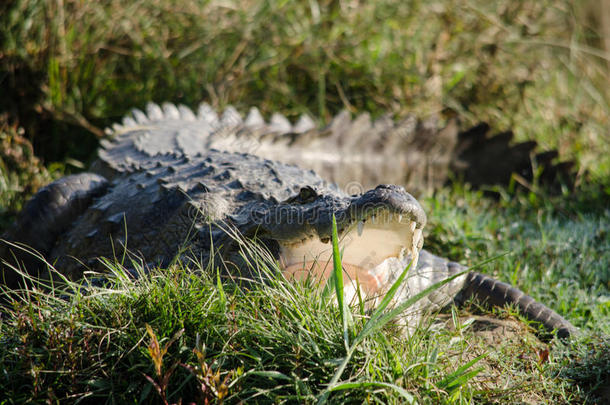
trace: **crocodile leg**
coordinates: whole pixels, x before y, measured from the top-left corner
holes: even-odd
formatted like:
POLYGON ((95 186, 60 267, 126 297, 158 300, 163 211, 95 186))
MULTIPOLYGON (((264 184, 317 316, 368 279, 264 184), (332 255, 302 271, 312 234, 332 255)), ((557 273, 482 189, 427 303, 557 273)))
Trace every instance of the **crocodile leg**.
POLYGON ((51 251, 57 239, 89 206, 93 198, 104 194, 108 186, 108 182, 104 177, 91 173, 80 174, 67 176, 51 183, 40 190, 26 205, 14 226, 4 235, 0 249, 0 256, 4 262, 0 264, 2 269, 2 280, 7 287, 14 288, 20 284, 21 276, 10 267, 13 266, 34 275, 38 275, 42 269, 40 260, 30 252, 14 247, 15 243, 26 246, 45 256, 51 251))

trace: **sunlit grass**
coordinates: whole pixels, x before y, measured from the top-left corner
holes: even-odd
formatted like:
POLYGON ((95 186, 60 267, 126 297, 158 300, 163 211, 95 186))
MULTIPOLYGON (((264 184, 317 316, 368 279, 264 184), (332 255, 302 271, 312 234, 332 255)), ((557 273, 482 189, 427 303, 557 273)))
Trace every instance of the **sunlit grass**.
MULTIPOLYGON (((400 349, 416 358, 404 357, 400 364, 387 370, 385 358, 398 356, 395 346, 436 344, 423 335, 405 340, 399 329, 383 328, 427 291, 391 310, 386 309, 408 269, 403 274, 377 309, 369 316, 357 307, 337 306, 335 302, 342 301, 343 291, 337 288, 336 295, 325 296, 322 289, 307 283, 294 283, 283 279, 275 265, 267 262, 265 252, 250 243, 241 248, 256 265, 251 271, 266 281, 250 280, 249 288, 243 289, 232 283, 217 283, 210 269, 188 269, 177 265, 172 268, 147 271, 132 262, 139 277, 134 281, 120 265, 107 262, 107 274, 90 274, 85 283, 74 283, 60 276, 54 284, 32 282, 25 300, 16 300, 0 325, 3 339, 7 345, 0 358, 0 367, 4 372, 0 385, 13 401, 38 400, 49 397, 77 400, 82 399, 104 398, 108 401, 146 401, 206 398, 210 400, 262 400, 310 402, 360 401, 366 398, 394 402, 406 399, 413 403, 419 396, 442 399, 444 394, 426 390, 420 392, 411 384, 409 361, 415 361, 418 355, 415 347, 400 349), (355 309, 355 322, 341 323, 355 309)), ((438 371, 426 377, 429 385, 466 384, 467 380, 462 378, 470 364, 454 370, 438 364, 438 371)), ((342 273, 338 263, 334 280, 342 273)))
MULTIPOLYGON (((384 307, 391 295, 372 313, 360 305, 337 305, 337 295, 308 281, 296 283, 284 279, 265 250, 242 240, 242 247, 252 280, 226 280, 212 268, 188 268, 178 263, 167 269, 145 269, 136 261, 124 263, 138 276, 137 280, 113 261, 106 262, 107 274, 88 274, 86 283, 57 282, 51 291, 41 285, 28 291, 26 301, 18 301, 1 317, 0 332, 4 347, 0 354, 0 389, 17 403, 50 398, 153 402, 204 398, 227 401, 322 402, 430 402, 434 403, 552 401, 560 403, 595 397, 608 367, 608 342, 598 335, 610 332, 600 269, 591 268, 598 278, 584 278, 564 266, 571 262, 564 254, 549 255, 544 244, 540 252, 530 248, 554 232, 595 224, 606 224, 607 213, 593 212, 585 220, 562 211, 561 207, 543 204, 538 212, 480 198, 480 193, 457 189, 426 200, 433 229, 436 223, 447 222, 447 246, 462 244, 465 262, 478 263, 486 256, 480 242, 491 251, 516 251, 487 265, 487 272, 510 281, 563 314, 584 331, 566 347, 558 341, 549 345, 538 341, 523 319, 515 321, 511 311, 471 309, 428 319, 409 336, 395 319, 410 303, 401 304, 402 308, 384 307), (555 264, 541 273, 531 271, 515 279, 515 262, 531 267, 539 260, 555 264), (515 220, 521 223, 521 232, 530 232, 527 242, 507 237, 515 220), (477 329, 491 321, 503 326, 502 332, 488 336, 477 329), (462 236, 450 221, 471 223, 462 236), (493 206, 503 219, 478 214, 493 206), (530 222, 530 215, 549 219, 530 222)), ((607 263, 607 241, 590 241, 568 247, 607 263)), ((437 239, 429 237, 431 249, 439 247, 437 239)), ((331 282, 330 291, 342 292, 331 282)))
POLYGON ((465 264, 475 264, 489 257, 491 252, 509 253, 483 268, 486 273, 524 289, 541 302, 548 304, 580 326, 587 325, 610 334, 610 308, 607 301, 607 295, 610 288, 610 245, 607 236, 610 229, 610 212, 607 208, 605 192, 596 187, 584 190, 580 196, 569 198, 540 195, 531 196, 526 193, 506 195, 498 201, 484 198, 482 192, 455 187, 451 190, 438 191, 434 196, 423 200, 428 219, 426 246, 433 251, 448 256, 465 264))
POLYGON ((498 130, 514 129, 518 139, 538 139, 545 148, 558 148, 563 159, 576 158, 582 167, 581 176, 588 170, 596 179, 609 174, 608 149, 609 107, 607 50, 600 48, 601 34, 587 16, 591 6, 566 0, 521 1, 388 0, 372 2, 200 1, 196 0, 135 2, 127 0, 100 2, 13 0, 3 5, 0 21, 3 28, 1 70, 7 72, 2 84, 18 104, 0 100, 0 109, 14 114, 48 159, 85 158, 93 155, 96 136, 131 109, 153 101, 182 103, 194 107, 204 100, 219 108, 232 103, 243 112, 255 104, 267 116, 279 111, 293 118, 304 111, 324 124, 341 109, 378 115, 415 113, 420 116, 439 114, 443 119, 457 115, 466 126, 487 119, 498 130), (51 117, 47 125, 38 122, 51 117))

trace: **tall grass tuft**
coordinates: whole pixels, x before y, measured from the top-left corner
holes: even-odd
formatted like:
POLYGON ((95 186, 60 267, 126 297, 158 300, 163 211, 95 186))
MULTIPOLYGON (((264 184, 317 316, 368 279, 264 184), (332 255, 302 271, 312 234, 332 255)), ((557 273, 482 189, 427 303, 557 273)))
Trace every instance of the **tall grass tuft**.
MULTIPOLYGON (((15 403, 43 401, 80 402, 85 401, 174 403, 178 401, 221 402, 347 402, 377 401, 389 403, 432 401, 450 403, 471 401, 478 390, 480 368, 472 368, 483 356, 455 365, 437 354, 458 348, 466 329, 455 330, 423 327, 406 338, 401 328, 391 322, 404 310, 435 287, 395 307, 389 305, 400 281, 391 288, 379 307, 370 314, 357 307, 339 306, 342 289, 336 290, 337 296, 323 294, 325 290, 308 282, 287 281, 261 246, 241 240, 240 245, 252 279, 218 283, 216 268, 186 267, 179 261, 168 269, 144 268, 136 260, 130 263, 130 271, 115 262, 106 261, 106 274, 87 274, 85 281, 76 283, 60 277, 56 282, 29 288, 20 294, 4 292, 13 299, 0 320, 0 337, 4 345, 0 355, 0 390, 15 403), (348 312, 353 316, 353 323, 343 324, 348 312)), ((334 281, 342 270, 337 262, 334 281)), ((408 277, 408 267, 400 277, 408 277)))
POLYGON ((268 116, 277 110, 294 117, 304 112, 324 122, 344 107, 353 112, 371 111, 373 115, 414 113, 421 115, 459 116, 466 125, 487 119, 499 129, 513 128, 519 140, 536 138, 547 147, 558 148, 563 159, 576 157, 585 169, 599 177, 609 172, 607 132, 610 95, 607 90, 609 54, 604 48, 603 23, 596 23, 584 2, 519 0, 514 2, 471 0, 340 2, 233 1, 157 0, 142 2, 115 0, 101 2, 25 0, 11 0, 0 6, 2 87, 7 97, 0 101, 0 108, 18 119, 41 154, 50 160, 90 158, 103 129, 134 107, 142 107, 148 102, 172 101, 193 107, 204 100, 219 108, 231 103, 243 111, 255 104, 268 116))

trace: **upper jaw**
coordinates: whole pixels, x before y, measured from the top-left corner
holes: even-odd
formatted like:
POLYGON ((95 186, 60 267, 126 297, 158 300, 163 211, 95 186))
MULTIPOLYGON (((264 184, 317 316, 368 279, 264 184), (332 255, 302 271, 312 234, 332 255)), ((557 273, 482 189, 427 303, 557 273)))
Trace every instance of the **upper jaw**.
MULTIPOLYGON (((413 220, 403 212, 397 212, 383 208, 378 208, 359 215, 356 221, 350 221, 348 226, 345 226, 338 231, 338 243, 343 253, 344 263, 363 269, 372 269, 388 258, 392 257, 397 258, 409 255, 414 258, 423 245, 423 233, 419 223, 413 220)), ((323 234, 295 240, 280 240, 281 254, 284 265, 292 265, 296 263, 319 261, 328 261, 332 254, 332 246, 329 235, 323 234)))
MULTIPOLYGON (((343 233, 355 226, 360 229, 366 224, 373 225, 383 228, 385 224, 404 224, 421 231, 425 225, 427 220, 424 210, 416 199, 399 186, 393 185, 381 185, 359 196, 352 197, 348 208, 335 214, 339 233, 343 233)), ((321 225, 318 229, 318 236, 322 238, 330 236, 332 229, 321 225)))
POLYGON ((259 223, 267 237, 282 243, 298 243, 314 237, 324 242, 330 240, 332 233, 332 216, 336 218, 337 228, 340 235, 353 228, 364 223, 370 224, 401 223, 413 226, 421 231, 426 223, 426 215, 418 201, 401 187, 393 185, 380 185, 375 188, 361 195, 349 197, 320 196, 313 202, 301 205, 279 204, 270 209, 264 219, 264 223, 259 223))
POLYGON ((405 217, 409 220, 416 222, 417 228, 422 229, 426 223, 426 215, 423 209, 419 203, 411 194, 407 193, 403 187, 395 185, 380 185, 373 189, 368 191, 360 196, 354 198, 351 204, 351 210, 360 213, 366 214, 377 209, 386 209, 390 213, 405 217))

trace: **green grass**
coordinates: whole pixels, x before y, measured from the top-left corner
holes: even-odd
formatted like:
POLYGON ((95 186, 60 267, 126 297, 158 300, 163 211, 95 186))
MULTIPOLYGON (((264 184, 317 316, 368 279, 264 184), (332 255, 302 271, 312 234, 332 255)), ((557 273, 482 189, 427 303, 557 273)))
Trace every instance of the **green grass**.
POLYGON ((46 160, 90 159, 104 127, 113 123, 131 109, 151 102, 173 101, 194 107, 204 100, 219 108, 231 103, 243 111, 255 104, 268 116, 277 110, 294 117, 305 111, 323 123, 344 107, 354 112, 369 111, 374 115, 415 113, 421 116, 439 113, 443 119, 458 115, 466 125, 487 119, 499 130, 513 128, 518 139, 537 139, 547 148, 558 148, 563 159, 575 159, 596 178, 610 174, 608 142, 609 109, 607 50, 602 49, 602 21, 596 24, 589 15, 601 16, 595 2, 560 0, 530 1, 383 0, 371 3, 343 1, 288 2, 276 0, 231 2, 183 0, 80 2, 73 1, 11 0, 1 5, 0 84, 9 97, 0 101, 0 109, 18 120, 46 160))
MULTIPOLYGON (((102 398, 109 402, 197 400, 328 402, 375 400, 386 402, 414 401, 419 395, 437 401, 444 397, 430 388, 436 384, 454 394, 468 379, 463 377, 472 364, 467 364, 454 370, 444 367, 426 376, 427 386, 418 395, 407 382, 421 377, 408 371, 420 360, 414 344, 434 345, 427 337, 416 334, 402 350, 408 350, 412 364, 399 362, 394 346, 402 339, 398 329, 381 331, 397 314, 419 299, 425 292, 394 309, 385 311, 408 269, 403 274, 380 305, 370 316, 361 310, 354 313, 353 321, 341 323, 355 308, 333 304, 344 300, 341 284, 335 280, 336 294, 327 294, 308 283, 301 284, 285 281, 276 266, 266 267, 264 253, 255 246, 245 245, 267 282, 246 289, 215 282, 210 269, 195 271, 177 266, 167 270, 154 270, 133 282, 118 265, 109 264, 109 278, 105 287, 93 287, 70 283, 45 294, 30 288, 27 301, 14 303, 14 309, 0 325, 3 340, 9 347, 1 353, 0 362, 3 373, 0 384, 9 399, 17 403, 28 400, 92 400, 102 398)), ((333 280, 341 279, 341 265, 337 261, 333 280)), ((335 235, 335 258, 340 259, 335 235)), ((461 398, 473 395, 468 391, 461 398)))
POLYGON ((544 200, 538 208, 482 198, 481 193, 457 188, 424 199, 432 229, 444 223, 444 236, 428 236, 428 247, 451 246, 465 262, 476 263, 487 257, 487 251, 512 253, 487 265, 487 272, 512 282, 562 314, 584 331, 568 345, 555 341, 547 345, 536 338, 524 319, 515 320, 514 311, 471 307, 426 321, 411 337, 405 338, 398 323, 387 322, 398 314, 382 307, 373 313, 365 313, 362 306, 335 305, 335 294, 306 283, 293 283, 282 279, 263 251, 251 245, 253 273, 261 272, 268 282, 253 282, 246 287, 232 282, 220 283, 212 269, 187 269, 178 264, 168 269, 154 269, 136 281, 130 279, 118 264, 108 263, 111 284, 95 287, 72 283, 48 293, 31 289, 27 301, 18 302, 1 318, 0 333, 4 348, 0 353, 0 388, 13 402, 70 400, 149 403, 207 398, 232 403, 238 400, 313 403, 325 399, 332 403, 355 402, 401 403, 408 399, 433 403, 595 402, 600 396, 610 365, 610 306, 607 299, 609 250, 607 209, 580 214, 582 206, 565 206, 544 200), (488 318, 502 323, 504 329, 489 336, 478 330, 488 318), (574 257, 587 256, 589 261, 574 261, 574 257))
POLYGON ((355 306, 336 305, 330 290, 286 282, 263 260, 253 264, 268 273, 270 282, 244 285, 218 282, 214 269, 187 269, 178 264, 168 269, 154 269, 136 282, 125 277, 119 264, 108 263, 113 288, 66 285, 50 293, 33 290, 0 317, 0 390, 7 399, 0 403, 49 402, 169 403, 180 400, 306 402, 402 403, 410 397, 421 403, 604 403, 610 396, 604 387, 610 385, 610 265, 610 194, 608 56, 600 31, 608 18, 594 1, 385 0, 376 2, 326 1, 203 2, 196 0, 111 1, 102 2, 11 0, 0 3, 0 186, 1 228, 5 227, 31 193, 61 173, 84 169, 93 155, 103 129, 132 109, 150 101, 183 103, 193 107, 204 100, 219 108, 231 103, 243 111, 256 104, 266 116, 278 110, 293 118, 305 111, 323 123, 341 109, 382 114, 459 117, 465 126, 486 119, 498 130, 513 128, 518 140, 535 139, 545 148, 558 148, 561 158, 577 160, 579 188, 553 197, 535 187, 529 192, 495 188, 496 200, 457 184, 421 199, 429 218, 425 247, 470 266, 508 252, 481 270, 516 285, 572 321, 584 334, 568 344, 541 342, 512 309, 481 309, 474 305, 433 318, 408 339, 392 321, 358 340, 375 316, 355 306), (478 329, 492 321, 501 322, 503 332, 487 334, 478 329))

